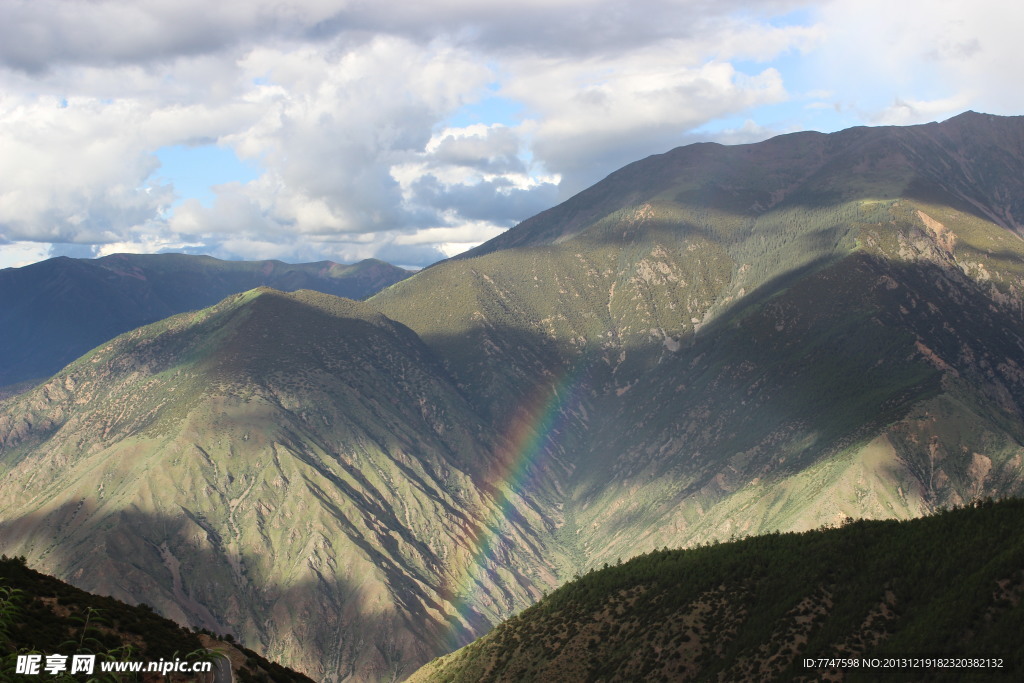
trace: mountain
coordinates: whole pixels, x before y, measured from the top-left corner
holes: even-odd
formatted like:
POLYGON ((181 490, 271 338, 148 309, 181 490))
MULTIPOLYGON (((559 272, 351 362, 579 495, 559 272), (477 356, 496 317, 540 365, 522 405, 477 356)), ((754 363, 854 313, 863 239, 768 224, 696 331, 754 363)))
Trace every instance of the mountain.
POLYGON ((939 124, 796 134, 743 146, 694 145, 642 160, 463 257, 437 264, 359 303, 306 291, 290 294, 260 288, 122 335, 92 350, 38 387, 0 403, 0 552, 21 555, 84 588, 151 605, 177 621, 233 634, 251 647, 321 680, 401 679, 430 658, 462 646, 578 573, 661 548, 820 527, 849 517, 909 519, 964 502, 1024 494, 1024 242, 1019 233, 1024 162, 1024 120, 969 113, 939 124))
POLYGON ((553 583, 560 551, 546 540, 530 537, 544 514, 524 505, 519 529, 506 530, 514 544, 500 575, 479 578, 473 589, 494 606, 458 615, 453 608, 478 536, 496 505, 486 484, 495 465, 480 455, 500 452, 502 445, 438 367, 436 360, 415 334, 359 302, 308 291, 291 294, 259 289, 230 297, 213 308, 179 315, 121 336, 87 354, 40 387, 8 401, 0 418, 4 486, 0 488, 0 532, 5 552, 29 555, 85 589, 132 602, 142 599, 176 621, 232 634, 271 657, 323 679, 399 677, 447 646, 448 631, 466 621, 476 634, 515 607, 539 598, 539 586, 553 583))
POLYGON ((841 680, 1017 681, 1024 672, 1021 635, 1024 624, 1024 501, 1017 500, 983 504, 906 522, 849 521, 841 528, 760 537, 686 550, 656 551, 618 566, 605 567, 569 583, 467 647, 430 663, 408 679, 412 682, 651 680, 841 680), (935 658, 968 660, 965 665, 861 666, 864 662, 935 658), (856 660, 856 665, 838 666, 839 659, 856 660))
POLYGON ((178 313, 211 306, 227 296, 263 285, 286 291, 309 289, 360 300, 412 274, 408 271, 372 258, 350 266, 328 262, 289 264, 278 261, 224 261, 205 256, 178 254, 118 254, 96 259, 55 258, 23 267, 0 270, 0 375, 0 387, 48 377, 85 352, 119 334, 178 313))
POLYGON ((655 548, 700 543, 713 538, 811 528, 849 516, 910 517, 986 495, 1014 495, 1022 492, 1024 368, 1024 243, 1016 229, 1024 187, 1024 117, 1002 118, 969 113, 940 124, 787 135, 749 146, 692 145, 634 163, 569 201, 514 228, 468 257, 442 263, 371 298, 370 303, 420 334, 460 385, 474 388, 478 404, 493 423, 522 404, 536 387, 549 387, 560 418, 542 455, 565 465, 564 536, 584 569, 655 548), (428 293, 444 290, 444 309, 428 306, 428 293))
MULTIPOLYGON (((1019 175, 1020 157, 1024 150, 1020 117, 1001 117, 968 111, 944 122, 913 126, 856 127, 830 134, 803 132, 783 135, 755 144, 725 146, 715 143, 694 144, 630 164, 594 186, 456 258, 466 259, 510 248, 559 244, 576 236, 612 233, 625 224, 621 212, 653 202, 654 214, 635 217, 648 224, 671 217, 672 209, 698 211, 696 226, 715 222, 717 232, 728 229, 722 218, 759 217, 783 208, 840 206, 848 201, 903 198, 945 204, 1024 235, 1024 180, 1019 175)), ((668 219, 670 226, 681 221, 668 219)))
MULTIPOLYGON (((235 675, 244 680, 309 683, 311 679, 266 660, 256 653, 232 642, 233 638, 223 639, 208 633, 190 631, 171 621, 157 615, 147 605, 131 606, 116 600, 90 594, 27 567, 22 558, 0 557, 0 680, 25 680, 16 676, 16 658, 18 654, 31 653, 47 655, 60 653, 70 657, 75 654, 95 654, 99 661, 142 662, 201 661, 209 658, 208 650, 228 657, 235 675)), ((195 680, 193 676, 171 672, 164 680, 175 681, 195 680)), ((100 664, 93 663, 97 674, 100 664)))

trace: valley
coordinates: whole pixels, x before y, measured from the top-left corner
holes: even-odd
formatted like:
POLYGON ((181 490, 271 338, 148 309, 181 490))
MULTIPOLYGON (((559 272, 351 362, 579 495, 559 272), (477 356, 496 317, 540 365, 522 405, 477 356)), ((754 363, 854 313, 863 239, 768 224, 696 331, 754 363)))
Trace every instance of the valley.
POLYGON ((205 309, 179 313, 104 341, 36 387, 0 402, 0 548, 84 589, 152 606, 177 622, 232 635, 262 655, 323 681, 402 680, 431 659, 463 646, 578 575, 652 551, 838 525, 847 519, 910 519, 988 498, 1020 497, 1024 486, 1024 118, 968 113, 942 123, 787 135, 749 146, 691 145, 633 163, 594 186, 461 256, 433 265, 359 302, 305 289, 289 293, 263 287, 233 294, 205 309))

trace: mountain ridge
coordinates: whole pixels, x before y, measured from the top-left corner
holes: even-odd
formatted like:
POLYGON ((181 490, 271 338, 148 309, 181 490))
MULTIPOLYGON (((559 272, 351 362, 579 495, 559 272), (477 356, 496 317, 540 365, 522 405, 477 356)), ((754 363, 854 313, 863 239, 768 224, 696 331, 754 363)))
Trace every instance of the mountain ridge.
MULTIPOLYGON (((820 171, 815 157, 828 145, 846 149, 862 144, 866 137, 873 146, 891 140, 905 145, 907 137, 931 143, 943 138, 955 146, 963 143, 962 138, 982 125, 998 128, 999 142, 1005 144, 1015 139, 1015 152, 1024 153, 1024 144, 1019 131, 1020 117, 1002 117, 968 111, 940 123, 935 122, 913 126, 853 127, 833 133, 806 131, 778 135, 761 142, 733 145, 709 142, 687 145, 631 163, 559 205, 530 218, 484 244, 452 258, 467 259, 501 249, 540 244, 551 244, 575 234, 581 222, 601 212, 604 197, 612 195, 618 204, 631 203, 631 195, 651 197, 665 188, 657 180, 651 184, 650 177, 671 172, 678 176, 682 170, 693 171, 698 162, 726 154, 730 163, 741 169, 745 164, 744 156, 758 155, 758 162, 770 161, 777 148, 797 148, 807 158, 800 159, 802 174, 809 177, 820 171), (558 235, 552 236, 545 232, 547 222, 565 226, 558 235), (576 208, 580 204, 594 208, 587 212, 576 208), (539 237, 530 233, 540 231, 539 237), (628 198, 623 202, 623 191, 628 198)), ((1024 235, 1024 206, 1018 202, 1011 217, 988 214, 982 216, 1024 235)), ((767 192, 769 200, 762 210, 770 209, 785 199, 784 185, 767 192)), ((716 182, 715 175, 728 174, 729 169, 715 168, 709 181, 716 182)), ((995 146, 990 140, 985 151, 1006 150, 1004 145, 995 146)), ((971 208, 978 209, 979 202, 960 197, 971 208)))
POLYGON ((640 162, 576 197, 603 196, 601 206, 572 201, 510 230, 519 245, 444 261, 361 302, 257 289, 116 337, 33 390, 0 403, 0 524, 18 553, 99 590, 152 595, 158 608, 184 621, 210 623, 323 680, 402 678, 431 657, 460 646, 576 574, 653 549, 835 524, 846 517, 909 518, 981 498, 1024 494, 1024 240, 988 215, 1017 220, 1014 201, 972 211, 961 178, 977 181, 970 197, 995 201, 1024 178, 1024 155, 965 156, 960 175, 936 185, 922 182, 966 149, 985 150, 1009 126, 1024 140, 1024 119, 968 118, 931 127, 788 136, 736 149, 711 144, 640 162), (99 533, 112 540, 78 558, 58 546, 89 548, 99 533))
POLYGON ((282 290, 312 289, 360 300, 412 273, 372 258, 349 266, 326 261, 304 264, 288 264, 274 260, 243 262, 223 261, 212 257, 181 254, 116 254, 96 259, 58 257, 24 267, 0 269, 0 327, 6 331, 0 338, 0 386, 45 378, 95 346, 123 332, 181 312, 211 306, 227 296, 261 285, 273 285, 282 290))

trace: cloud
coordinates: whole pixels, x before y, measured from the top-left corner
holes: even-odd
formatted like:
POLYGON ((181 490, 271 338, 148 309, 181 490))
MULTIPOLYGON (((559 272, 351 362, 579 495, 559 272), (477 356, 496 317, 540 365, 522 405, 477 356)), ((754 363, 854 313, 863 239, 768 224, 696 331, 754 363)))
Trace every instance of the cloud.
POLYGON ((540 183, 530 188, 517 188, 509 181, 502 178, 470 184, 445 185, 432 176, 426 175, 414 182, 412 196, 417 204, 433 207, 443 214, 448 212, 454 220, 483 221, 495 226, 509 227, 555 204, 558 197, 558 186, 553 183, 540 183))
POLYGON ((968 98, 962 96, 932 100, 904 100, 897 97, 892 104, 879 112, 873 112, 869 114, 871 123, 879 125, 910 125, 947 118, 950 113, 963 111, 968 102, 968 98))
POLYGON ((676 46, 667 44, 646 49, 614 64, 599 59, 585 64, 537 60, 521 64, 503 92, 525 101, 537 113, 531 141, 534 154, 549 170, 562 176, 562 197, 578 192, 624 164, 683 144, 687 132, 714 118, 786 98, 780 74, 771 67, 752 75, 737 71, 731 64, 713 61, 695 65, 679 64, 676 46))
MULTIPOLYGON (((266 171, 252 183, 217 188, 218 197, 212 210, 193 204, 181 207, 171 222, 174 229, 191 234, 230 232, 258 243, 287 243, 298 237, 331 253, 365 253, 365 245, 353 236, 373 234, 387 244, 387 235, 409 233, 438 218, 437 214, 421 216, 416 206, 406 206, 401 186, 391 169, 424 155, 436 122, 468 100, 467 93, 483 89, 491 73, 468 53, 447 45, 419 46, 401 38, 379 36, 352 49, 325 51, 309 45, 289 51, 266 48, 254 49, 241 64, 260 81, 249 98, 262 104, 262 116, 248 128, 220 138, 242 157, 260 162, 266 171), (350 244, 347 252, 338 244, 350 244)), ((441 152, 454 162, 472 152, 443 145, 441 152)), ((472 163, 486 165, 487 161, 473 158, 472 163)))
POLYGON ((86 244, 97 251, 189 249, 230 257, 351 260, 375 255, 418 266, 489 237, 601 179, 624 164, 704 137, 750 142, 826 116, 852 123, 915 123, 973 108, 1002 113, 1020 112, 1024 97, 1006 82, 1022 65, 1013 30, 1023 18, 1015 7, 987 2, 884 3, 878 1, 653 0, 642 5, 621 0, 522 0, 514 4, 467 0, 383 3, 366 0, 222 0, 6 0, 0 25, 0 242, 86 244), (218 145, 260 170, 255 180, 218 184, 211 206, 190 201, 161 175, 155 151, 170 145, 218 145), (497 124, 452 125, 456 113, 489 98, 521 105, 517 115, 497 124), (792 105, 789 115, 763 119, 759 113, 792 105))
POLYGON ((34 263, 54 255, 48 245, 36 242, 6 242, 0 234, 0 269, 14 267, 20 267, 34 263))
POLYGON ((441 136, 432 138, 425 149, 434 164, 473 169, 485 174, 526 173, 526 166, 519 157, 522 142, 512 129, 501 125, 488 126, 479 124, 459 129, 446 129, 441 136))
POLYGON ((213 3, 201 0, 45 0, 5 0, 4 21, 0 23, 0 64, 35 74, 64 64, 109 66, 121 64, 144 64, 183 57, 223 52, 227 48, 277 37, 299 36, 336 13, 338 7, 344 3, 311 1, 284 3, 273 0, 229 0, 213 3))
MULTIPOLYGON (((0 104, 0 232, 6 239, 132 245, 206 242, 224 248, 244 238, 255 244, 288 243, 296 236, 329 241, 339 234, 411 230, 415 221, 401 209, 401 190, 389 171, 393 165, 423 151, 438 120, 465 102, 465 92, 482 88, 490 74, 469 55, 445 45, 421 47, 403 39, 380 36, 348 49, 301 45, 288 48, 253 47, 221 76, 203 81, 191 80, 195 57, 150 71, 120 65, 105 72, 90 66, 79 69, 96 81, 90 87, 103 95, 119 76, 128 75, 124 97, 109 98, 84 94, 4 97, 0 104), (246 185, 228 184, 218 188, 216 206, 209 210, 189 201, 172 210, 174 187, 151 180, 159 174, 155 150, 170 144, 213 144, 229 147, 264 168, 260 178, 246 185), (159 84, 183 79, 191 83, 169 101, 159 84), (230 97, 209 97, 204 90, 234 89, 230 97)), ((48 86, 57 94, 76 80, 63 71, 40 78, 32 87, 48 86)), ((7 73, 7 83, 29 89, 23 75, 7 73)))
POLYGON ((493 235, 553 205, 557 200, 559 178, 546 173, 526 160, 527 148, 521 127, 512 128, 499 124, 487 125, 475 124, 460 128, 446 128, 433 136, 422 151, 409 161, 392 167, 391 173, 402 188, 403 205, 411 215, 421 216, 418 225, 427 226, 441 218, 447 224, 483 221, 493 235))
POLYGON ((833 92, 832 103, 840 109, 853 112, 865 123, 913 124, 943 119, 969 108, 996 114, 1019 114, 1024 108, 1024 93, 1009 83, 1024 67, 1024 54, 1018 49, 1019 28, 1024 22, 1024 7, 995 0, 979 0, 967 4, 956 0, 936 0, 926 3, 892 3, 881 0, 835 0, 823 6, 819 18, 825 38, 813 58, 802 65, 808 79, 833 92))
POLYGON ((94 100, 64 101, 53 98, 34 99, 7 97, 0 101, 0 230, 8 239, 56 242, 102 242, 116 239, 120 229, 143 223, 170 201, 170 188, 164 186, 142 187, 142 181, 154 171, 158 163, 130 132, 125 135, 124 122, 133 127, 146 114, 130 103, 120 102, 105 104, 94 100))
POLYGON ((339 36, 350 42, 359 36, 392 35, 426 45, 439 37, 481 52, 523 52, 583 56, 635 48, 670 38, 701 36, 718 20, 740 10, 749 15, 774 15, 805 3, 778 1, 651 0, 641 8, 625 0, 521 0, 515 3, 480 2, 476 0, 437 0, 433 2, 348 0, 222 0, 216 3, 196 0, 5 0, 5 21, 0 22, 0 64, 34 74, 68 64, 102 66, 125 64, 142 65, 278 42, 328 44, 339 36))
POLYGON ((716 143, 731 145, 746 144, 761 141, 779 132, 761 125, 750 119, 746 119, 740 126, 733 128, 726 128, 719 131, 714 135, 716 143))

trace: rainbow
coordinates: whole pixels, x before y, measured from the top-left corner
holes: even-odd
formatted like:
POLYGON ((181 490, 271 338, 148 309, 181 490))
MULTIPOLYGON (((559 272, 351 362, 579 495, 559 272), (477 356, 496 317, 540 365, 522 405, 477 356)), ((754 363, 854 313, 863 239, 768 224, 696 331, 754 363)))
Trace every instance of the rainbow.
POLYGON ((513 501, 531 489, 537 476, 541 474, 546 457, 562 433, 566 414, 580 399, 582 361, 577 361, 552 382, 537 388, 515 413, 504 431, 506 445, 500 449, 482 488, 491 492, 492 504, 482 522, 469 529, 470 558, 455 582, 452 590, 454 615, 449 618, 448 649, 453 650, 465 644, 472 625, 482 623, 483 617, 470 606, 484 574, 493 563, 512 516, 516 514, 513 501))

